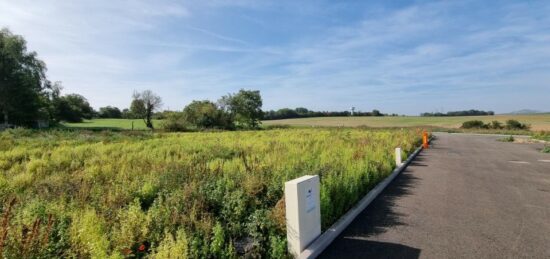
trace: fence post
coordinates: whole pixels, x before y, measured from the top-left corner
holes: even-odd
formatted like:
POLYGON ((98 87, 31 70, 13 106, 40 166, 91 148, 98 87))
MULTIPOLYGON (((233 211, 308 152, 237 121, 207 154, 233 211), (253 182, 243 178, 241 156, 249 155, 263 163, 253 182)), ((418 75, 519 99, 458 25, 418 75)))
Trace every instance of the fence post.
POLYGON ((315 176, 308 175, 289 181, 285 183, 285 199, 286 215, 287 239, 289 252, 296 257, 316 238, 321 234, 320 199, 319 178, 316 174, 315 176))
POLYGON ((395 148, 395 158, 396 166, 398 167, 402 165, 401 148, 399 147, 397 148, 395 148))

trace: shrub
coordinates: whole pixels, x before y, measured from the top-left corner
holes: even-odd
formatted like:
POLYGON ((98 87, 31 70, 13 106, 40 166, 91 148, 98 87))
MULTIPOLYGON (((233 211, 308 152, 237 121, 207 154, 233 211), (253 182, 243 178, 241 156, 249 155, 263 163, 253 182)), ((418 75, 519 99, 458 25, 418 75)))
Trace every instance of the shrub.
POLYGON ((169 233, 170 232, 166 233, 165 238, 159 245, 156 250, 152 255, 151 258, 158 259, 170 258, 171 259, 184 259, 188 258, 187 253, 188 248, 188 244, 185 232, 181 229, 176 232, 176 237, 169 233))
POLYGON ((499 139, 499 141, 504 142, 514 142, 514 140, 515 140, 513 136, 510 135, 510 136, 503 138, 499 139))
POLYGON ((540 131, 533 134, 532 138, 537 139, 543 140, 546 141, 550 141, 550 131, 540 131))
POLYGON ((478 128, 477 129, 483 128, 487 128, 487 124, 486 126, 482 121, 478 120, 473 120, 469 121, 466 121, 462 124, 461 128, 466 129, 478 128))
POLYGON ((172 132, 176 132, 187 131, 188 129, 188 124, 185 118, 185 115, 181 112, 171 112, 166 115, 166 118, 162 121, 161 126, 165 131, 172 132))
POLYGON ((194 101, 190 104, 185 107, 183 111, 184 116, 186 121, 191 125, 199 129, 233 129, 233 123, 231 117, 214 103, 207 100, 203 101, 194 101))
POLYGON ((543 153, 550 153, 550 146, 546 146, 540 151, 543 153))
POLYGON ((494 120, 496 121, 492 121, 489 125, 489 128, 494 129, 502 129, 504 128, 501 122, 494 120))
POLYGON ((530 128, 530 126, 526 124, 523 124, 516 120, 507 120, 506 123, 506 128, 510 130, 521 130, 525 129, 526 130, 530 128))

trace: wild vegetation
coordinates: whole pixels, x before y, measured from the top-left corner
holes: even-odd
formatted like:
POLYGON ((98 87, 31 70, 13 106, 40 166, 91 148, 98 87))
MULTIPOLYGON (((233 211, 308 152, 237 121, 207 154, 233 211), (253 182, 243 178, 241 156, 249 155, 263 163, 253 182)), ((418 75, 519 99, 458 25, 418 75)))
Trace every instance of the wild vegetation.
POLYGON ((550 131, 540 131, 533 134, 533 138, 550 142, 550 131))
POLYGON ((503 138, 498 139, 498 141, 505 142, 514 142, 515 140, 515 138, 511 135, 503 138))
POLYGON ((84 257, 107 258, 138 257, 165 258, 169 254, 183 254, 196 258, 219 258, 240 256, 281 258, 287 256, 284 215, 283 185, 285 181, 307 174, 318 174, 321 178, 321 204, 323 229, 328 226, 344 213, 363 195, 394 168, 393 148, 400 145, 407 155, 418 145, 420 133, 413 130, 317 129, 276 129, 278 130, 156 134, 148 132, 112 132, 7 130, 0 134, 0 256, 9 258, 84 257))
POLYGON ((516 120, 512 120, 507 120, 505 124, 504 125, 500 122, 495 120, 491 122, 486 124, 482 121, 478 120, 465 121, 460 128, 465 129, 490 129, 499 130, 503 129, 512 130, 529 130, 531 126, 520 122, 516 120))

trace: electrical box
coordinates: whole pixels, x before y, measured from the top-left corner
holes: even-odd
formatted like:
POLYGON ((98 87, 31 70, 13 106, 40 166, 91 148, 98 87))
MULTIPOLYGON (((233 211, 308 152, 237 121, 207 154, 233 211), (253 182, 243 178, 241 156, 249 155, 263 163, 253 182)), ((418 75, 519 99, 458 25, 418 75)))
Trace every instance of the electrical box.
POLYGON ((287 239, 289 252, 296 257, 314 240, 321 234, 320 198, 320 182, 318 176, 307 175, 290 181, 285 183, 286 224, 287 228, 287 239))

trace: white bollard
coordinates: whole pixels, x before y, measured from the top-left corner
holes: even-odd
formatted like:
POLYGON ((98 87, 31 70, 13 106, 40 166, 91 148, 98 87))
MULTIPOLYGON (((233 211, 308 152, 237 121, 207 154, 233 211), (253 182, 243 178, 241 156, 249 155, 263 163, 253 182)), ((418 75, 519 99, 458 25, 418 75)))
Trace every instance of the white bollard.
POLYGON ((287 239, 289 252, 296 257, 315 239, 321 234, 320 202, 319 177, 316 175, 313 176, 308 175, 289 181, 285 183, 285 197, 286 215, 287 239))
POLYGON ((402 165, 401 151, 401 147, 400 149, 399 147, 395 149, 395 156, 396 166, 398 167, 402 165))

